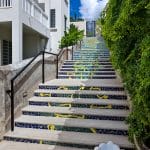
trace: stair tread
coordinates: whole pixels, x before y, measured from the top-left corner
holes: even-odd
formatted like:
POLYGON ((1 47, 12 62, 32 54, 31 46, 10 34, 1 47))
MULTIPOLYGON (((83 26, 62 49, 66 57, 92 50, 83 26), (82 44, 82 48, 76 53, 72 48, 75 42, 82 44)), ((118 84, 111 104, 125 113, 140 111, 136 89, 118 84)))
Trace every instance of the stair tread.
POLYGON ((57 125, 69 127, 77 127, 88 128, 105 129, 122 130, 128 130, 128 125, 126 125, 124 121, 116 121, 100 120, 83 119, 61 118, 53 117, 36 116, 31 116, 23 115, 21 116, 15 120, 15 122, 20 123, 29 123, 36 124, 57 125))
POLYGON ((20 128, 15 128, 14 132, 9 132, 4 136, 7 137, 15 137, 26 139, 33 139, 51 141, 63 143, 67 143, 85 145, 91 145, 93 146, 98 145, 101 143, 109 141, 112 141, 122 147, 133 147, 133 145, 128 141, 128 137, 124 136, 112 135, 101 134, 85 133, 76 132, 60 131, 51 131, 39 129, 20 128))
POLYGON ((38 102, 54 102, 63 103, 67 103, 82 104, 102 104, 100 105, 104 104, 117 105, 121 105, 128 106, 128 102, 124 100, 118 100, 110 99, 112 100, 107 99, 103 100, 105 99, 91 99, 75 98, 71 98, 65 97, 67 98, 61 97, 37 97, 36 96, 31 98, 30 97, 29 101, 38 102))
POLYGON ((123 87, 123 84, 117 79, 107 80, 109 79, 68 79, 70 80, 66 79, 56 79, 49 81, 42 85, 58 85, 62 86, 60 85, 77 86, 95 86, 93 87, 108 86, 123 87))
POLYGON ((37 144, 39 145, 35 144, 29 143, 18 142, 4 141, 0 143, 0 150, 25 150, 29 149, 36 150, 88 150, 86 149, 77 148, 67 147, 52 145, 47 145, 37 144))
POLYGON ((38 89, 34 91, 36 92, 34 93, 51 93, 66 94, 90 94, 88 95, 92 94, 101 95, 106 95, 104 94, 109 95, 125 95, 126 94, 125 91, 100 91, 86 90, 56 90, 42 89, 38 89))
POLYGON ((29 105, 22 109, 24 111, 38 112, 53 113, 71 114, 75 114, 90 115, 100 115, 107 116, 105 115, 114 116, 127 117, 129 113, 130 112, 126 110, 122 110, 106 109, 99 109, 83 108, 77 108, 61 107, 56 107, 52 106, 54 107, 42 106, 33 106, 29 105))

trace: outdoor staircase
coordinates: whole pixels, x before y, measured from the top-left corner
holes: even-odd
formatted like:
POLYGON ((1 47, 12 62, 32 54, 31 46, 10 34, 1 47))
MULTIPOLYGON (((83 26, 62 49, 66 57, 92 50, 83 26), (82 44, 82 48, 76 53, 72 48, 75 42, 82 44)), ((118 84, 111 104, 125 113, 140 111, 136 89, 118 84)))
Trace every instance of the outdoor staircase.
POLYGON ((33 150, 84 150, 93 149, 101 143, 111 141, 118 145, 123 149, 134 149, 133 144, 128 141, 128 125, 125 124, 125 120, 129 114, 129 110, 126 93, 124 90, 123 85, 116 74, 109 59, 109 51, 106 49, 103 41, 98 42, 96 39, 85 39, 82 49, 74 52, 73 60, 66 60, 59 71, 59 79, 55 79, 40 85, 38 90, 36 90, 33 97, 29 99, 29 105, 22 109, 22 115, 15 120, 15 127, 14 132, 9 132, 4 136, 4 140, 0 145, 0 150, 26 150, 29 148, 33 150))

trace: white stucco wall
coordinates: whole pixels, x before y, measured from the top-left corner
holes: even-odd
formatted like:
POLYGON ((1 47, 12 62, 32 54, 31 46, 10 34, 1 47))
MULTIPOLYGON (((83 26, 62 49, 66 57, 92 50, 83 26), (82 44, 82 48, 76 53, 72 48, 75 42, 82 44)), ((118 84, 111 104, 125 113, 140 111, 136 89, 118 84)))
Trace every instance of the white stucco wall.
POLYGON ((51 32, 51 45, 52 51, 57 52, 57 50, 58 50, 61 39, 61 38, 64 34, 64 16, 68 17, 67 18, 67 28, 69 27, 70 17, 70 11, 69 13, 70 9, 69 11, 70 6, 70 2, 68 0, 68 8, 66 5, 64 0, 51 0, 51 9, 56 9, 56 28, 54 28, 58 31, 54 32, 51 32))
MULTIPOLYGON (((12 23, 12 63, 14 64, 22 61, 23 59, 23 47, 26 47, 24 46, 23 45, 23 25, 25 25, 31 28, 36 31, 40 34, 48 39, 48 42, 46 50, 49 51, 51 47, 54 52, 57 52, 57 50, 59 46, 59 42, 64 34, 64 16, 68 17, 67 18, 67 27, 69 27, 69 19, 70 21, 69 11, 70 5, 68 0, 68 8, 66 5, 64 0, 38 0, 38 2, 43 3, 45 3, 45 13, 48 17, 48 21, 46 26, 39 21, 40 20, 36 18, 32 16, 31 17, 32 11, 31 14, 27 13, 23 8, 23 2, 26 0, 12 0, 12 7, 6 8, 0 8, 0 22, 6 22, 11 21, 12 23), (50 34, 50 9, 56 9, 56 32, 51 32, 50 34)), ((28 41, 30 40, 25 40, 25 42, 28 41)), ((34 0, 30 0, 33 1, 34 3, 34 0)))
MULTIPOLYGON (((22 4, 23 0, 13 0, 12 3, 12 7, 8 8, 0 8, 0 22, 4 22, 11 21, 12 23, 12 63, 14 64, 19 62, 23 60, 23 24, 24 24, 35 30, 39 33, 48 38, 49 40, 50 38, 50 32, 49 28, 44 25, 35 18, 28 14, 23 9, 22 4)), ((50 45, 48 42, 48 46, 47 49, 50 50, 50 45)))

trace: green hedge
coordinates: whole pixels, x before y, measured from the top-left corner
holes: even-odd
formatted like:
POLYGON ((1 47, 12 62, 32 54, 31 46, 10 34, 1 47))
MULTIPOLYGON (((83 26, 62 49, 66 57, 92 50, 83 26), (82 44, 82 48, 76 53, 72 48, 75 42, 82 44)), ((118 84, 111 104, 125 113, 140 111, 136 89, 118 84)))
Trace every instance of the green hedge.
POLYGON ((113 64, 116 68, 120 70, 122 77, 129 92, 131 96, 132 104, 132 112, 128 118, 128 122, 130 127, 129 131, 130 139, 133 139, 133 134, 142 139, 142 140, 146 140, 150 139, 150 0, 109 0, 106 10, 102 14, 101 19, 97 23, 101 28, 102 34, 105 40, 107 45, 112 53, 112 57, 111 57, 113 64))

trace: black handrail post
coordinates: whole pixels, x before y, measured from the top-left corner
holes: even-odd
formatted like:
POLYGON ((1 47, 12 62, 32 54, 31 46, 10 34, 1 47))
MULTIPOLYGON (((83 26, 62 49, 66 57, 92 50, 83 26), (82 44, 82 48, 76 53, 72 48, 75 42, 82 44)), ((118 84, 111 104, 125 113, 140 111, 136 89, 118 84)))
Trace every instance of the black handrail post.
POLYGON ((57 57, 56 60, 56 79, 58 79, 58 75, 59 65, 59 55, 55 56, 57 57))
POLYGON ((15 81, 11 80, 11 131, 14 131, 14 82, 15 81))
POLYGON ((46 52, 42 51, 42 82, 44 85, 45 81, 45 56, 44 58, 45 53, 46 52))

